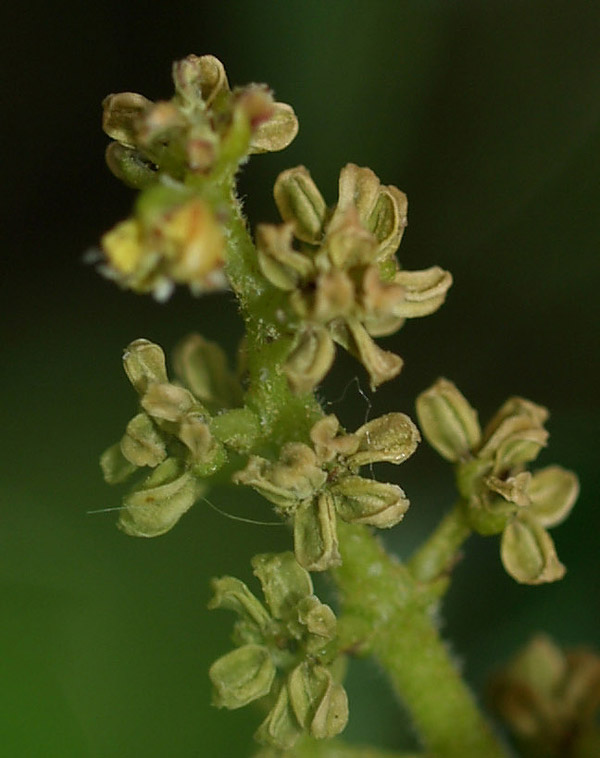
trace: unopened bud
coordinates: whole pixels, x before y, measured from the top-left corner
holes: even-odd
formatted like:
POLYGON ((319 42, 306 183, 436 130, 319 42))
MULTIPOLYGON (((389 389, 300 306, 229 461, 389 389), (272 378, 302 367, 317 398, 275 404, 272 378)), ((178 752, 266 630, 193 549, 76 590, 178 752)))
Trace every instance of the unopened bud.
POLYGON ((318 326, 306 326, 299 335, 297 344, 290 354, 284 366, 284 370, 291 388, 297 395, 312 391, 325 377, 332 365, 335 354, 335 348, 332 340, 326 328, 318 326))
POLYGON ((242 707, 255 700, 264 696, 270 692, 275 676, 276 670, 268 649, 260 645, 248 644, 234 650, 217 660, 209 669, 209 676, 214 687, 213 704, 218 707, 224 707, 230 709, 236 709, 242 707))
POLYGON ((167 454, 165 443, 152 421, 145 413, 139 413, 127 425, 125 434, 120 443, 123 455, 132 463, 139 467, 146 466, 155 467, 165 459, 167 454))
POLYGON ((149 385, 141 400, 141 405, 151 418, 172 422, 181 422, 184 416, 193 410, 197 404, 192 394, 184 388, 168 383, 159 383, 155 382, 149 385))
POLYGON ((277 207, 283 220, 294 224, 294 234, 298 239, 315 244, 322 238, 327 211, 327 207, 323 198, 311 177, 309 172, 304 166, 300 166, 280 173, 274 185, 274 196, 277 207))
POLYGON ((273 111, 269 119, 257 125, 250 138, 249 154, 255 154, 282 150, 290 144, 298 133, 298 120, 292 107, 286 103, 274 102, 273 111))
POLYGON ((124 499, 124 506, 117 526, 130 536, 147 537, 158 536, 170 530, 181 517, 195 502, 201 490, 197 481, 175 458, 168 458, 155 469, 139 488, 135 490, 124 499))
POLYGON ((323 571, 340 564, 341 560, 338 549, 336 518, 334 500, 329 492, 322 492, 319 496, 297 508, 294 517, 294 540, 295 554, 298 561, 307 571, 323 571))
POLYGON ((444 458, 453 462, 466 458, 474 448, 479 445, 481 434, 477 413, 454 384, 444 379, 439 379, 432 387, 419 395, 416 401, 416 409, 419 422, 424 435, 431 446, 444 458))
POLYGON ((350 523, 360 523, 382 528, 390 528, 402 520, 410 504, 403 491, 399 486, 356 476, 347 476, 340 479, 331 489, 340 518, 350 523))
POLYGON ((139 121, 148 111, 152 107, 153 103, 142 95, 130 92, 123 92, 109 95, 103 101, 103 119, 102 126, 105 133, 113 139, 125 145, 132 147, 136 145, 137 139, 136 134, 139 121))
POLYGON ((303 662, 294 669, 288 679, 288 688, 291 703, 299 723, 316 739, 322 739, 334 737, 342 731, 346 725, 348 716, 348 705, 345 691, 342 686, 334 682, 330 672, 324 666, 303 662))
POLYGON ((176 91, 181 98, 188 104, 210 107, 221 92, 228 92, 229 86, 223 65, 216 57, 209 55, 202 56, 190 55, 184 59, 174 63, 172 73, 176 91))
POLYGON ((572 472, 557 466, 550 466, 534 473, 528 488, 528 493, 531 503, 531 511, 535 516, 536 520, 544 527, 553 527, 566 519, 570 512, 579 494, 579 484, 577 476, 572 472))
POLYGON ((373 463, 385 461, 399 465, 414 453, 420 440, 420 435, 418 429, 407 415, 400 413, 389 413, 365 423, 354 434, 359 440, 359 446, 358 451, 349 457, 348 462, 352 468, 356 468, 373 463))
POLYGON ((538 522, 525 511, 509 522, 503 533, 501 541, 501 558, 505 569, 518 583, 529 584, 538 584, 555 581, 562 578, 565 573, 565 568, 558 558, 552 538, 538 522))
POLYGON ((143 396, 152 383, 168 383, 164 352, 159 346, 145 339, 138 339, 130 344, 126 349, 123 356, 124 369, 131 383, 137 392, 143 396))

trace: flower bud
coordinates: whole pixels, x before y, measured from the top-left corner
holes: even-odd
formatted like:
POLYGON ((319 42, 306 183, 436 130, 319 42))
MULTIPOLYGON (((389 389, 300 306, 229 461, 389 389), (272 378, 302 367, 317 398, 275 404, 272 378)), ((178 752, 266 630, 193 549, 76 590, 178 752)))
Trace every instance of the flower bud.
POLYGON ((348 716, 348 707, 346 694, 344 689, 341 685, 334 683, 330 672, 324 666, 303 662, 292 671, 288 679, 288 689, 291 703, 298 722, 315 738, 322 739, 334 737, 342 731, 346 725, 348 716))
POLYGON ((289 698, 288 689, 285 685, 280 688, 275 704, 254 735, 255 740, 262 744, 267 744, 284 751, 291 750, 302 734, 303 730, 296 717, 289 698))
POLYGON ((249 154, 257 154, 282 150, 290 144, 298 133, 298 120, 292 107, 286 103, 274 102, 272 114, 269 119, 258 124, 251 135, 249 149, 249 154))
POLYGON ((176 373, 197 398, 204 404, 215 409, 231 407, 237 404, 241 401, 242 390, 238 382, 228 367, 226 354, 218 344, 207 340, 199 334, 191 334, 179 343, 174 352, 173 360, 176 373))
POLYGON ((290 354, 284 366, 284 370, 293 393, 302 394, 312 391, 325 377, 332 365, 335 354, 335 348, 332 340, 326 329, 320 326, 305 326, 300 333, 295 347, 290 354))
POLYGON ((382 186, 378 178, 370 169, 358 167, 354 164, 348 164, 340 171, 338 204, 332 220, 333 225, 349 207, 356 207, 361 225, 368 231, 374 235, 378 243, 377 260, 382 260, 392 255, 399 246, 407 220, 407 196, 394 186, 382 186))
POLYGON ((172 422, 180 422, 189 413, 198 406, 192 394, 187 390, 174 384, 153 382, 149 385, 141 400, 141 404, 145 411, 154 419, 172 422))
POLYGON ((424 435, 429 443, 441 456, 450 461, 455 462, 468 456, 471 450, 479 446, 481 431, 476 412, 455 385, 445 379, 439 379, 432 387, 419 395, 416 402, 416 409, 419 422, 424 435))
POLYGON ((208 604, 209 609, 222 609, 231 610, 239 614, 242 619, 254 626, 263 633, 268 631, 271 624, 271 619, 267 611, 257 598, 253 595, 244 583, 234 577, 227 576, 217 579, 213 579, 211 583, 214 595, 208 604))
POLYGON ((123 357, 124 368, 129 380, 138 393, 143 396, 152 383, 168 383, 164 353, 159 346, 144 339, 138 339, 130 344, 125 351, 123 357))
POLYGON ((538 584, 555 581, 562 578, 565 573, 565 568, 558 559, 552 538, 538 522, 525 511, 507 525, 503 533, 501 541, 501 558, 505 569, 517 582, 525 584, 538 584))
POLYGON ((329 492, 323 492, 311 501, 304 503, 295 511, 294 522, 294 541, 296 560, 308 571, 323 571, 340 564, 341 560, 338 549, 336 518, 333 498, 329 492))
POLYGON ((382 528, 389 528, 401 521, 410 504, 402 489, 396 485, 381 482, 356 476, 347 476, 340 479, 331 489, 340 518, 350 523, 360 523, 382 528))
POLYGON ((313 589, 309 573, 299 565, 293 553, 288 551, 283 553, 275 554, 261 554, 254 556, 251 562, 255 576, 260 580, 266 602, 274 618, 279 619, 288 619, 295 613, 296 607, 301 600, 312 595, 313 589))
POLYGON ((148 111, 152 107, 153 103, 142 95, 130 92, 124 92, 108 95, 103 101, 103 119, 102 126, 105 133, 113 139, 127 146, 134 147, 137 142, 137 127, 140 120, 148 111))
POLYGON ((127 425, 125 434, 120 443, 121 450, 126 459, 136 466, 140 467, 145 466, 155 467, 165 459, 167 454, 164 440, 148 416, 144 413, 139 413, 127 425))
POLYGON ((544 527, 553 527, 566 519, 570 512, 579 494, 579 482, 575 474, 558 466, 550 466, 534 473, 528 488, 528 494, 531 501, 531 511, 535 516, 536 520, 544 527))
POLYGON ((147 537, 158 536, 170 530, 181 517, 195 502, 201 491, 200 485, 188 471, 184 470, 180 462, 173 458, 166 458, 140 486, 126 497, 123 502, 124 506, 118 524, 119 528, 130 536, 147 537))
POLYGON ((278 177, 274 186, 274 196, 276 204, 283 221, 293 223, 294 235, 300 240, 315 244, 322 238, 327 211, 327 207, 323 198, 311 177, 309 172, 303 165, 282 172, 278 177))
POLYGON ((418 429, 407 415, 400 413, 388 413, 361 426, 354 434, 359 440, 359 450, 348 458, 348 463, 352 468, 356 468, 373 463, 385 461, 396 464, 400 464, 414 453, 420 440, 420 435, 418 429))
POLYGON ((214 688, 213 704, 218 707, 224 707, 230 709, 236 709, 242 707, 255 700, 264 696, 270 692, 276 673, 275 665, 271 659, 268 649, 260 645, 248 644, 234 650, 217 660, 209 669, 209 676, 214 688))
POLYGON ((173 64, 172 74, 176 92, 188 105, 210 107, 220 93, 229 91, 229 86, 223 64, 215 57, 211 55, 200 56, 191 55, 173 64))

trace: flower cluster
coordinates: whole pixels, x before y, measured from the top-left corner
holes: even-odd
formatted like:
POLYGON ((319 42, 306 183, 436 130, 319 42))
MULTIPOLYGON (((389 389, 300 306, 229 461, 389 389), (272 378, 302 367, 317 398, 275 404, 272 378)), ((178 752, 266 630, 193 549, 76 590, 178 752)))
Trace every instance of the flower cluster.
POLYGON ((490 689, 492 703, 512 732, 529 754, 557 758, 572 756, 596 755, 597 721, 600 702, 600 658, 592 651, 581 649, 564 652, 550 639, 541 635, 534 638, 493 678, 490 689))
POLYGON ((424 436, 440 455, 456 464, 457 485, 465 507, 465 514, 471 527, 480 534, 501 534, 501 558, 506 571, 520 583, 537 584, 561 579, 566 569, 558 559, 553 541, 546 529, 562 522, 568 515, 578 495, 579 487, 576 475, 558 466, 550 466, 531 474, 525 465, 534 460, 547 441, 548 433, 543 426, 549 414, 545 408, 519 397, 510 398, 497 412, 482 431, 475 411, 455 386, 445 379, 441 379, 416 399, 417 414, 424 436))
POLYGON ((290 320, 296 331, 296 343, 285 368, 291 387, 298 392, 310 391, 322 380, 332 364, 337 343, 356 356, 368 371, 373 388, 397 375, 403 365, 400 357, 377 346, 373 338, 392 334, 401 327, 405 319, 431 314, 440 307, 452 282, 451 275, 438 267, 412 272, 401 270, 395 256, 406 225, 407 202, 405 194, 393 186, 382 186, 372 170, 349 164, 340 172, 338 204, 334 209, 329 209, 307 170, 301 166, 284 172, 278 177, 274 189, 275 202, 285 223, 281 225, 260 225, 257 230, 257 249, 262 272, 274 286, 289 293, 290 320))
POLYGON ((270 711, 254 737, 260 742, 282 750, 290 750, 302 734, 307 733, 317 739, 332 738, 344 729, 348 716, 348 705, 346 693, 340 681, 342 659, 338 657, 333 645, 336 635, 336 618, 332 610, 314 595, 310 575, 296 561, 292 552, 279 554, 259 554, 252 559, 253 569, 262 586, 266 608, 239 579, 228 577, 213 580, 214 596, 208 607, 233 610, 241 616, 235 626, 234 641, 238 647, 217 660, 208 672, 214 688, 214 705, 234 710, 260 698, 270 696, 270 711))
POLYGON ((251 486, 274 504, 280 516, 293 521, 295 554, 299 564, 311 571, 323 571, 339 563, 336 516, 348 522, 365 524, 381 528, 389 528, 401 520, 409 506, 409 501, 399 486, 361 477, 356 473, 361 466, 382 461, 399 464, 412 455, 420 439, 418 431, 408 416, 400 413, 389 413, 365 424, 352 434, 341 433, 338 419, 333 414, 322 418, 313 427, 310 434, 312 446, 299 442, 289 442, 282 447, 279 458, 273 462, 258 456, 250 456, 247 466, 234 475, 234 482, 251 486))
POLYGON ((214 196, 214 188, 229 182, 239 164, 249 154, 284 149, 296 135, 299 126, 293 110, 288 104, 275 102, 266 86, 253 84, 231 90, 222 64, 214 56, 190 56, 173 65, 174 97, 169 101, 152 102, 140 94, 128 92, 109 95, 103 102, 103 129, 114 141, 107 147, 106 158, 110 170, 128 185, 143 190, 132 217, 118 224, 101 239, 101 246, 106 260, 100 270, 121 285, 137 292, 152 292, 158 298, 166 298, 175 284, 188 284, 194 293, 226 287, 227 282, 223 272, 226 242, 222 223, 228 212, 227 204, 214 196))
POLYGON ((132 536, 153 537, 168 531, 205 491, 203 479, 216 472, 227 460, 227 448, 242 452, 251 445, 258 431, 258 421, 248 409, 232 407, 241 391, 228 369, 221 348, 197 335, 191 335, 180 344, 174 357, 178 376, 188 387, 168 381, 164 353, 159 346, 143 339, 137 340, 129 345, 123 356, 124 369, 140 400, 140 412, 131 419, 121 440, 107 449, 101 458, 101 466, 107 483, 121 483, 139 469, 152 469, 151 473, 125 497, 119 521, 119 527, 132 536), (212 416, 209 409, 222 412, 212 416))

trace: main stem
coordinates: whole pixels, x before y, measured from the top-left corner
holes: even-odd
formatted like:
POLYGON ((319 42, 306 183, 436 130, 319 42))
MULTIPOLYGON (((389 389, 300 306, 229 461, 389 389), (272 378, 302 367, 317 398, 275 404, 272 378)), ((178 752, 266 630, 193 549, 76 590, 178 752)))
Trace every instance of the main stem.
POLYGON ((424 595, 407 568, 391 558, 367 528, 339 523, 339 533, 342 564, 333 574, 341 592, 344 611, 342 630, 348 647, 373 654, 386 671, 397 693, 407 706, 425 748, 438 758, 500 758, 506 754, 482 716, 471 692, 462 679, 428 611, 428 596, 424 595))
MULTIPOLYGON (((430 615, 431 598, 407 568, 390 558, 367 528, 338 522, 338 535, 343 564, 332 573, 342 596, 343 614, 340 620, 340 645, 345 650, 372 653, 387 672, 397 693, 407 705, 425 747, 437 758, 503 758, 505 753, 479 711, 471 693, 459 675, 430 615)), ((234 211, 229 224, 228 275, 239 300, 247 331, 247 345, 250 379, 246 403, 257 413, 273 447, 294 440, 307 440, 310 428, 323 413, 313 394, 297 396, 291 393, 282 366, 292 343, 292 338, 279 330, 277 314, 282 305, 278 295, 265 282, 258 269, 256 252, 237 204, 233 199, 234 211)))

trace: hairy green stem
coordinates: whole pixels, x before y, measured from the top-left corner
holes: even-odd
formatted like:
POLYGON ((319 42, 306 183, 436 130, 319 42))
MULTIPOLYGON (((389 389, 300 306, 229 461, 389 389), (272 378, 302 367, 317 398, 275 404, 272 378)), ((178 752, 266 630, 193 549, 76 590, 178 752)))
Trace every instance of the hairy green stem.
POLYGON ((413 555, 407 563, 407 567, 418 582, 429 583, 448 578, 451 571, 459 558, 459 551, 463 544, 470 535, 472 530, 466 521, 459 501, 443 518, 435 530, 426 541, 413 555))
POLYGON ((341 592, 344 615, 341 622, 347 648, 371 653, 385 669, 398 695, 406 704, 425 748, 438 758, 499 758, 506 755, 501 745, 482 716, 470 691, 462 679, 428 612, 424 596, 408 570, 390 557, 367 528, 339 523, 339 533, 342 564, 333 574, 341 592))
POLYGON ((228 229, 228 255, 227 272, 240 303, 241 312, 246 328, 246 349, 250 382, 245 401, 248 407, 256 412, 260 420, 265 439, 275 450, 290 439, 290 430, 294 430, 295 439, 307 441, 310 428, 323 413, 312 393, 297 395, 291 393, 282 366, 291 348, 293 337, 282 330, 280 321, 284 306, 282 293, 268 284, 258 269, 256 250, 249 234, 238 203, 234 201, 233 210, 228 229))

